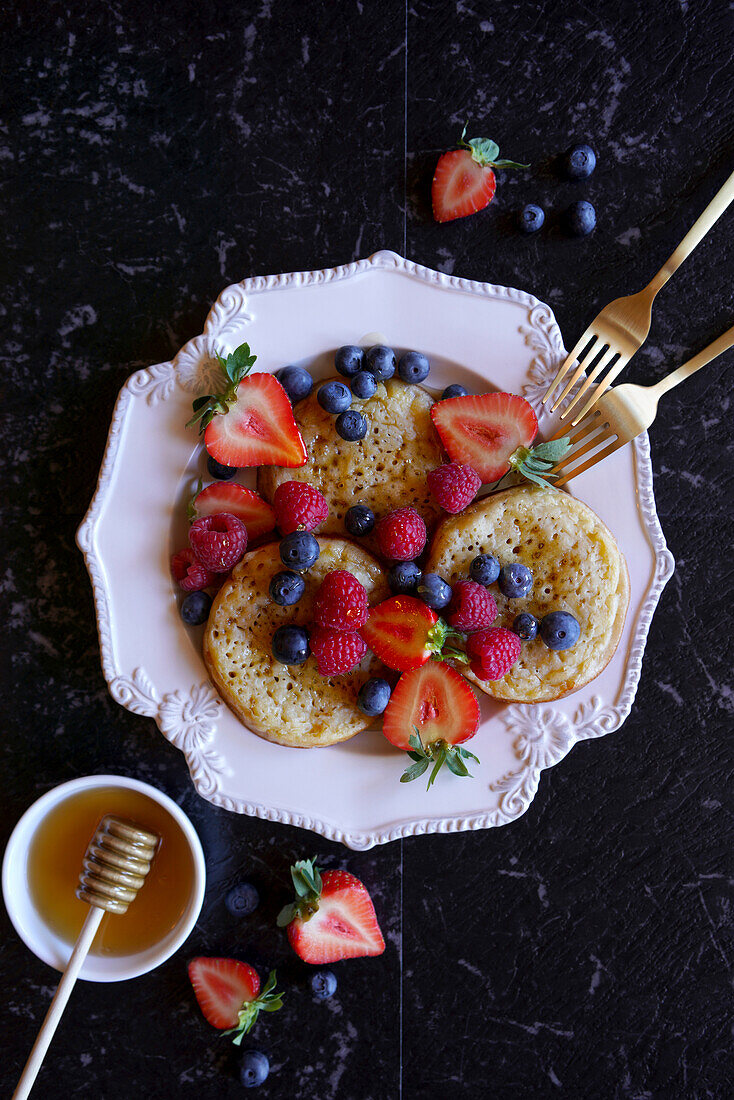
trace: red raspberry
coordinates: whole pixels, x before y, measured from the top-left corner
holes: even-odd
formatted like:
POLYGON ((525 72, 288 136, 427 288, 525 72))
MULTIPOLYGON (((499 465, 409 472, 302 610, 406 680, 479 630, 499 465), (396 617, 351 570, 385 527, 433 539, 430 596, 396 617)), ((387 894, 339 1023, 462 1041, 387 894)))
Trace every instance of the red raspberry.
POLYGON ((405 507, 396 510, 383 517, 378 523, 375 529, 375 535, 379 551, 383 557, 391 560, 400 561, 412 560, 418 556, 425 546, 427 535, 424 521, 414 508, 405 507))
POLYGON ((498 680, 504 677, 520 656, 522 646, 520 638, 509 629, 491 627, 469 635, 466 645, 466 653, 473 658, 470 667, 472 672, 481 680, 498 680))
POLYGON ((312 531, 327 518, 329 511, 327 501, 319 491, 309 484, 297 481, 289 481, 277 486, 273 500, 277 524, 282 534, 286 535, 300 529, 312 531))
POLYGON ((438 504, 446 511, 453 514, 459 513, 473 501, 482 484, 482 480, 472 467, 458 462, 452 462, 432 470, 427 476, 428 487, 438 504))
POLYGON ((344 632, 317 625, 311 628, 309 635, 310 648, 317 661, 318 672, 323 676, 333 676, 352 671, 363 658, 367 650, 366 644, 359 634, 344 632))
POLYGON ((198 591, 214 585, 218 579, 216 575, 205 567, 197 558, 193 550, 186 548, 171 557, 171 569, 174 579, 184 591, 198 591))
POLYGON ((242 557, 247 547, 247 532, 243 522, 231 513, 222 512, 200 518, 191 525, 189 532, 190 544, 200 562, 213 573, 224 573, 229 571, 242 557))
POLYGON ((343 570, 333 570, 325 576, 315 598, 314 609, 314 619, 320 626, 348 632, 356 631, 366 623, 369 613, 368 597, 365 588, 350 572, 343 570))
POLYGON ((491 625, 497 617, 497 606, 491 593, 482 585, 470 580, 457 582, 452 589, 452 598, 445 619, 450 626, 463 631, 475 631, 491 625))

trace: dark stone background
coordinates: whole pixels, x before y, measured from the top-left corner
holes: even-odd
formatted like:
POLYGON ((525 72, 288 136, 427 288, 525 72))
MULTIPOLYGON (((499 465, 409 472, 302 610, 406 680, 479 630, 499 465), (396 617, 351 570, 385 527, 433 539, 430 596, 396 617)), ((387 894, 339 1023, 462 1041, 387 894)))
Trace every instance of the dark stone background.
MULTIPOLYGON (((22 811, 41 793, 76 775, 113 770, 154 782, 191 815, 209 856, 209 890, 200 922, 185 949, 157 971, 121 987, 85 985, 76 990, 36 1087, 43 1097, 226 1097, 239 1095, 233 1049, 200 1018, 186 978, 185 959, 195 953, 237 954, 264 968, 274 963, 289 991, 284 1011, 261 1024, 252 1042, 269 1052, 274 1069, 260 1096, 350 1100, 546 1097, 724 1097, 731 1087, 731 618, 731 352, 664 400, 651 435, 659 514, 678 567, 654 617, 634 712, 618 734, 579 747, 544 777, 531 810, 513 826, 489 832, 407 840, 359 856, 295 830, 229 815, 195 796, 182 756, 145 720, 114 704, 101 676, 91 591, 73 536, 91 497, 116 393, 131 370, 169 358, 200 329, 220 289, 248 275, 332 266, 387 247, 447 272, 525 288, 551 304, 570 344, 603 303, 646 283, 733 168, 732 17, 725 0, 636 3, 325 2, 291 0, 44 4, 14 1, 0 11, 0 187, 2 494, 3 844, 22 811), (384 957, 342 965, 336 999, 318 1007, 307 992, 306 972, 271 924, 286 894, 288 862, 316 849, 330 865, 346 865, 369 884, 389 941, 384 957), (534 162, 531 172, 504 173, 490 210, 440 227, 427 214, 432 167, 466 120, 500 142, 503 155, 534 162), (560 183, 552 159, 574 139, 592 141, 600 163, 587 184, 560 183), (593 238, 572 243, 558 230, 558 212, 579 195, 594 201, 600 222, 593 238), (242 875, 260 883, 266 905, 244 925, 226 917, 222 895, 242 875), (547 230, 527 241, 514 232, 511 212, 530 199, 547 207, 547 230)), ((657 300, 650 338, 626 376, 649 384, 733 324, 734 217, 729 211, 657 300)), ((21 945, 2 912, 1 1079, 10 1094, 42 1018, 57 976, 21 945)))

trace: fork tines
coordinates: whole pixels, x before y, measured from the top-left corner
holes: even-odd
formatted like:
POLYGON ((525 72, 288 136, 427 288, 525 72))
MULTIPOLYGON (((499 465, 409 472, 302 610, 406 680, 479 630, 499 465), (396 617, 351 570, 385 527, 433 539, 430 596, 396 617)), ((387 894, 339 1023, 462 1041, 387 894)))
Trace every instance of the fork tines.
MULTIPOLYGON (((553 468, 554 474, 559 475, 552 480, 555 487, 561 487, 573 477, 584 472, 598 462, 607 457, 624 444, 625 440, 620 440, 601 411, 596 409, 580 422, 574 431, 567 433, 572 448, 553 468), (581 466, 576 463, 586 455, 591 455, 581 466), (598 449, 605 443, 609 444, 602 450, 598 449)), ((558 438, 565 433, 561 427, 552 438, 558 438)))
POLYGON ((550 411, 554 412, 569 395, 583 376, 583 381, 566 408, 560 415, 562 420, 567 418, 590 387, 598 380, 601 373, 605 368, 609 369, 604 379, 599 384, 582 410, 572 421, 573 426, 578 424, 613 381, 629 360, 629 356, 623 354, 599 338, 596 334, 587 330, 566 359, 543 397, 543 405, 548 402, 557 386, 565 381, 568 374, 572 373, 561 392, 552 405, 550 411), (584 376, 586 368, 590 367, 589 373, 584 376), (578 359, 578 363, 574 371, 573 366, 578 359))

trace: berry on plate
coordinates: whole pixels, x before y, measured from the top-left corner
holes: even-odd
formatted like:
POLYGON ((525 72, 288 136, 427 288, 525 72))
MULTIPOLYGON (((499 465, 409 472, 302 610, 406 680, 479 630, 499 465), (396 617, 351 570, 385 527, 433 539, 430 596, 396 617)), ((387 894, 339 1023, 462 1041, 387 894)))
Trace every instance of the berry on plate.
POLYGON ((562 169, 567 179, 576 180, 588 178, 594 171, 596 164, 596 156, 594 150, 587 144, 578 143, 571 146, 564 155, 562 161, 562 169))
POLYGON ((259 906, 259 892, 253 884, 248 882, 242 882, 233 887, 226 896, 225 903, 227 910, 234 916, 243 916, 251 914, 259 906))
POLYGON ((340 413, 350 407, 352 399, 351 390, 342 382, 334 380, 322 385, 317 392, 317 400, 320 406, 327 412, 331 414, 340 413))
POLYGON ((367 716, 376 716, 383 713, 389 701, 391 693, 390 683, 383 679, 376 676, 366 681, 360 690, 357 701, 358 709, 367 716))
POLYGON ((471 659, 470 669, 479 679, 495 681, 503 678, 521 655, 522 643, 517 634, 505 628, 499 627, 491 627, 471 634, 466 641, 466 653, 471 659))
POLYGON ((396 358, 393 349, 383 345, 375 345, 367 351, 365 359, 365 369, 372 373, 377 381, 386 381, 394 375, 396 367, 396 358))
POLYGON ((489 393, 476 396, 460 397, 438 402, 431 408, 431 416, 442 443, 452 461, 471 465, 485 485, 495 482, 510 470, 512 457, 520 447, 528 447, 535 437, 538 429, 537 419, 532 407, 524 398, 509 393, 489 393))
POLYGON ((347 871, 329 870, 321 873, 313 860, 301 860, 291 867, 291 874, 297 897, 294 902, 284 907, 278 917, 278 927, 287 927, 288 938, 292 948, 303 961, 317 965, 332 963, 349 958, 380 955, 385 951, 385 945, 370 895, 361 881, 347 871))
POLYGON ((220 482, 208 486, 195 495, 191 505, 190 514, 193 519, 224 512, 232 514, 243 522, 247 531, 248 543, 271 532, 275 526, 275 513, 272 507, 253 490, 236 483, 225 484, 220 482))
POLYGON ((560 651, 573 647, 579 639, 580 633, 580 625, 577 619, 570 613, 563 611, 554 611, 545 615, 540 621, 539 632, 542 639, 549 649, 560 651))
POLYGON ((309 636, 304 628, 291 625, 284 625, 275 630, 272 640, 272 651, 274 659, 284 665, 301 665, 307 660, 310 653, 309 636))
POLYGON ((248 374, 257 357, 250 353, 249 345, 242 344, 224 360, 218 356, 225 378, 226 386, 222 393, 199 396, 193 403, 194 415, 187 426, 198 423, 200 432, 204 430, 204 440, 207 452, 220 464, 237 467, 268 465, 295 467, 304 465, 308 458, 303 439, 296 424, 288 395, 282 385, 273 375, 265 373, 248 374))
POLYGON ((399 671, 405 671, 419 667, 427 662, 435 654, 441 654, 446 636, 446 628, 434 611, 421 600, 408 595, 399 595, 385 600, 371 609, 368 620, 360 632, 370 649, 389 667, 399 671))
POLYGON ((414 561, 399 561, 392 566, 388 575, 389 586, 394 595, 416 595, 422 574, 421 570, 414 561))
POLYGON ((199 591, 215 584, 218 579, 215 573, 204 566, 191 548, 186 548, 171 557, 171 571, 175 581, 184 591, 191 592, 199 591))
POLYGON ((304 368, 297 366, 287 366, 275 372, 275 377, 282 385, 293 405, 310 396, 313 388, 313 380, 311 376, 304 368))
POLYGON ((187 625, 198 626, 205 622, 208 618, 212 603, 212 599, 206 592, 198 591, 194 591, 189 593, 182 602, 180 610, 181 617, 187 625))
POLYGON ((269 1060, 263 1052, 255 1050, 249 1050, 244 1052, 240 1063, 239 1074, 241 1084, 246 1088, 256 1087, 263 1083, 268 1077, 270 1068, 269 1060))
POLYGON ((188 974, 200 1007, 207 1021, 213 1026, 233 1036, 233 1041, 237 1046, 254 1025, 261 1011, 274 1012, 282 1007, 282 993, 275 992, 276 974, 272 970, 261 993, 259 975, 250 965, 233 959, 197 957, 188 964, 188 974))
POLYGON ((307 483, 294 480, 282 483, 276 488, 273 498, 274 513, 277 525, 282 534, 286 535, 299 530, 312 531, 328 518, 328 502, 316 488, 307 483))
POLYGON ((408 384, 417 384, 423 382, 427 377, 430 371, 430 363, 426 356, 421 353, 414 351, 407 351, 399 360, 397 369, 398 374, 402 381, 408 384))
POLYGON ((207 457, 207 470, 212 478, 221 481, 227 481, 234 477, 237 472, 237 467, 226 466, 218 462, 210 456, 207 457))
POLYGON ((469 391, 464 386, 456 383, 446 386, 441 395, 441 400, 445 400, 451 398, 461 396, 469 396, 469 391))
POLYGON ((297 570, 306 570, 313 566, 321 553, 318 541, 310 532, 302 531, 294 531, 283 538, 279 545, 280 558, 283 564, 297 570))
POLYGON ((324 970, 320 970, 312 975, 310 981, 311 988, 317 1000, 324 1000, 330 998, 336 992, 337 986, 337 979, 332 971, 324 970))
POLYGON ((525 168, 530 166, 499 158, 499 147, 491 139, 477 138, 465 141, 466 125, 459 141, 460 148, 442 154, 436 166, 432 186, 432 203, 434 218, 437 222, 444 222, 469 215, 486 207, 493 199, 496 188, 495 168, 525 168))
POLYGON ((413 507, 403 507, 387 514, 378 523, 375 530, 375 535, 379 552, 383 557, 393 561, 405 561, 415 559, 422 551, 426 543, 427 535, 425 524, 419 513, 413 507))
POLYGON ((458 514, 473 501, 481 486, 482 480, 472 467, 458 462, 451 462, 429 472, 427 476, 428 486, 434 498, 441 507, 450 514, 458 514))
POLYGON ((346 513, 344 519, 345 528, 348 533, 354 537, 361 537, 369 534, 373 529, 375 525, 375 518, 374 514, 370 508, 361 504, 356 504, 349 508, 346 513))
POLYGON ((545 220, 545 215, 543 209, 539 206, 535 204, 528 204, 518 212, 517 219, 518 227, 522 233, 529 235, 533 234, 541 229, 545 220))
POLYGON ((311 630, 309 639, 311 650, 316 660, 319 674, 326 677, 339 675, 350 672, 360 663, 367 650, 367 645, 359 634, 316 625, 311 630))
POLYGON ((377 381, 372 373, 362 370, 355 375, 351 380, 351 390, 354 396, 361 400, 366 400, 374 396, 377 389, 377 381))
POLYGON ((242 521, 230 513, 224 512, 203 516, 196 520, 189 529, 189 540, 192 548, 201 563, 213 573, 224 573, 232 569, 242 557, 247 547, 248 538, 246 528, 242 521))
POLYGON ((452 595, 451 587, 436 573, 423 573, 417 587, 417 594, 424 603, 434 610, 441 610, 449 605, 452 595))
POLYGON ((471 579, 483 585, 488 586, 496 581, 499 576, 500 570, 500 564, 498 560, 494 555, 488 554, 480 554, 472 560, 470 567, 470 573, 471 579))
POLYGON ((359 580, 351 573, 345 570, 331 570, 324 578, 315 597, 314 604, 313 618, 318 625, 340 631, 352 632, 357 630, 366 623, 369 612, 367 592, 359 580))
POLYGON ((595 209, 591 203, 585 200, 580 200, 570 204, 563 214, 562 220, 564 228, 569 235, 575 237, 582 237, 591 233, 596 225, 596 214, 595 209))
POLYGON ((335 368, 340 375, 351 378, 364 369, 364 349, 358 346, 352 345, 346 345, 337 349, 335 356, 335 368))
POLYGON ((530 613, 526 612, 522 612, 514 618, 511 630, 523 641, 531 641, 537 636, 539 624, 538 619, 530 613))
POLYGON ((462 632, 470 632, 490 626, 497 617, 497 606, 492 596, 484 586, 474 581, 459 581, 453 586, 451 601, 446 616, 446 620, 449 626, 462 632))

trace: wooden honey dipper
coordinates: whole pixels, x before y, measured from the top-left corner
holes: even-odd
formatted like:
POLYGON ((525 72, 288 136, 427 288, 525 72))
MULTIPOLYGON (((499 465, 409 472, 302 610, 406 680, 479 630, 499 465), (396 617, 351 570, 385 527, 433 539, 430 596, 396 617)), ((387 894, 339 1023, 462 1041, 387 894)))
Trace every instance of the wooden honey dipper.
POLYGON ((160 838, 155 834, 112 815, 105 815, 101 820, 85 853, 76 896, 90 905, 90 909, 14 1093, 13 1100, 25 1100, 30 1092, 77 978, 91 946, 105 912, 124 914, 144 884, 160 838))

